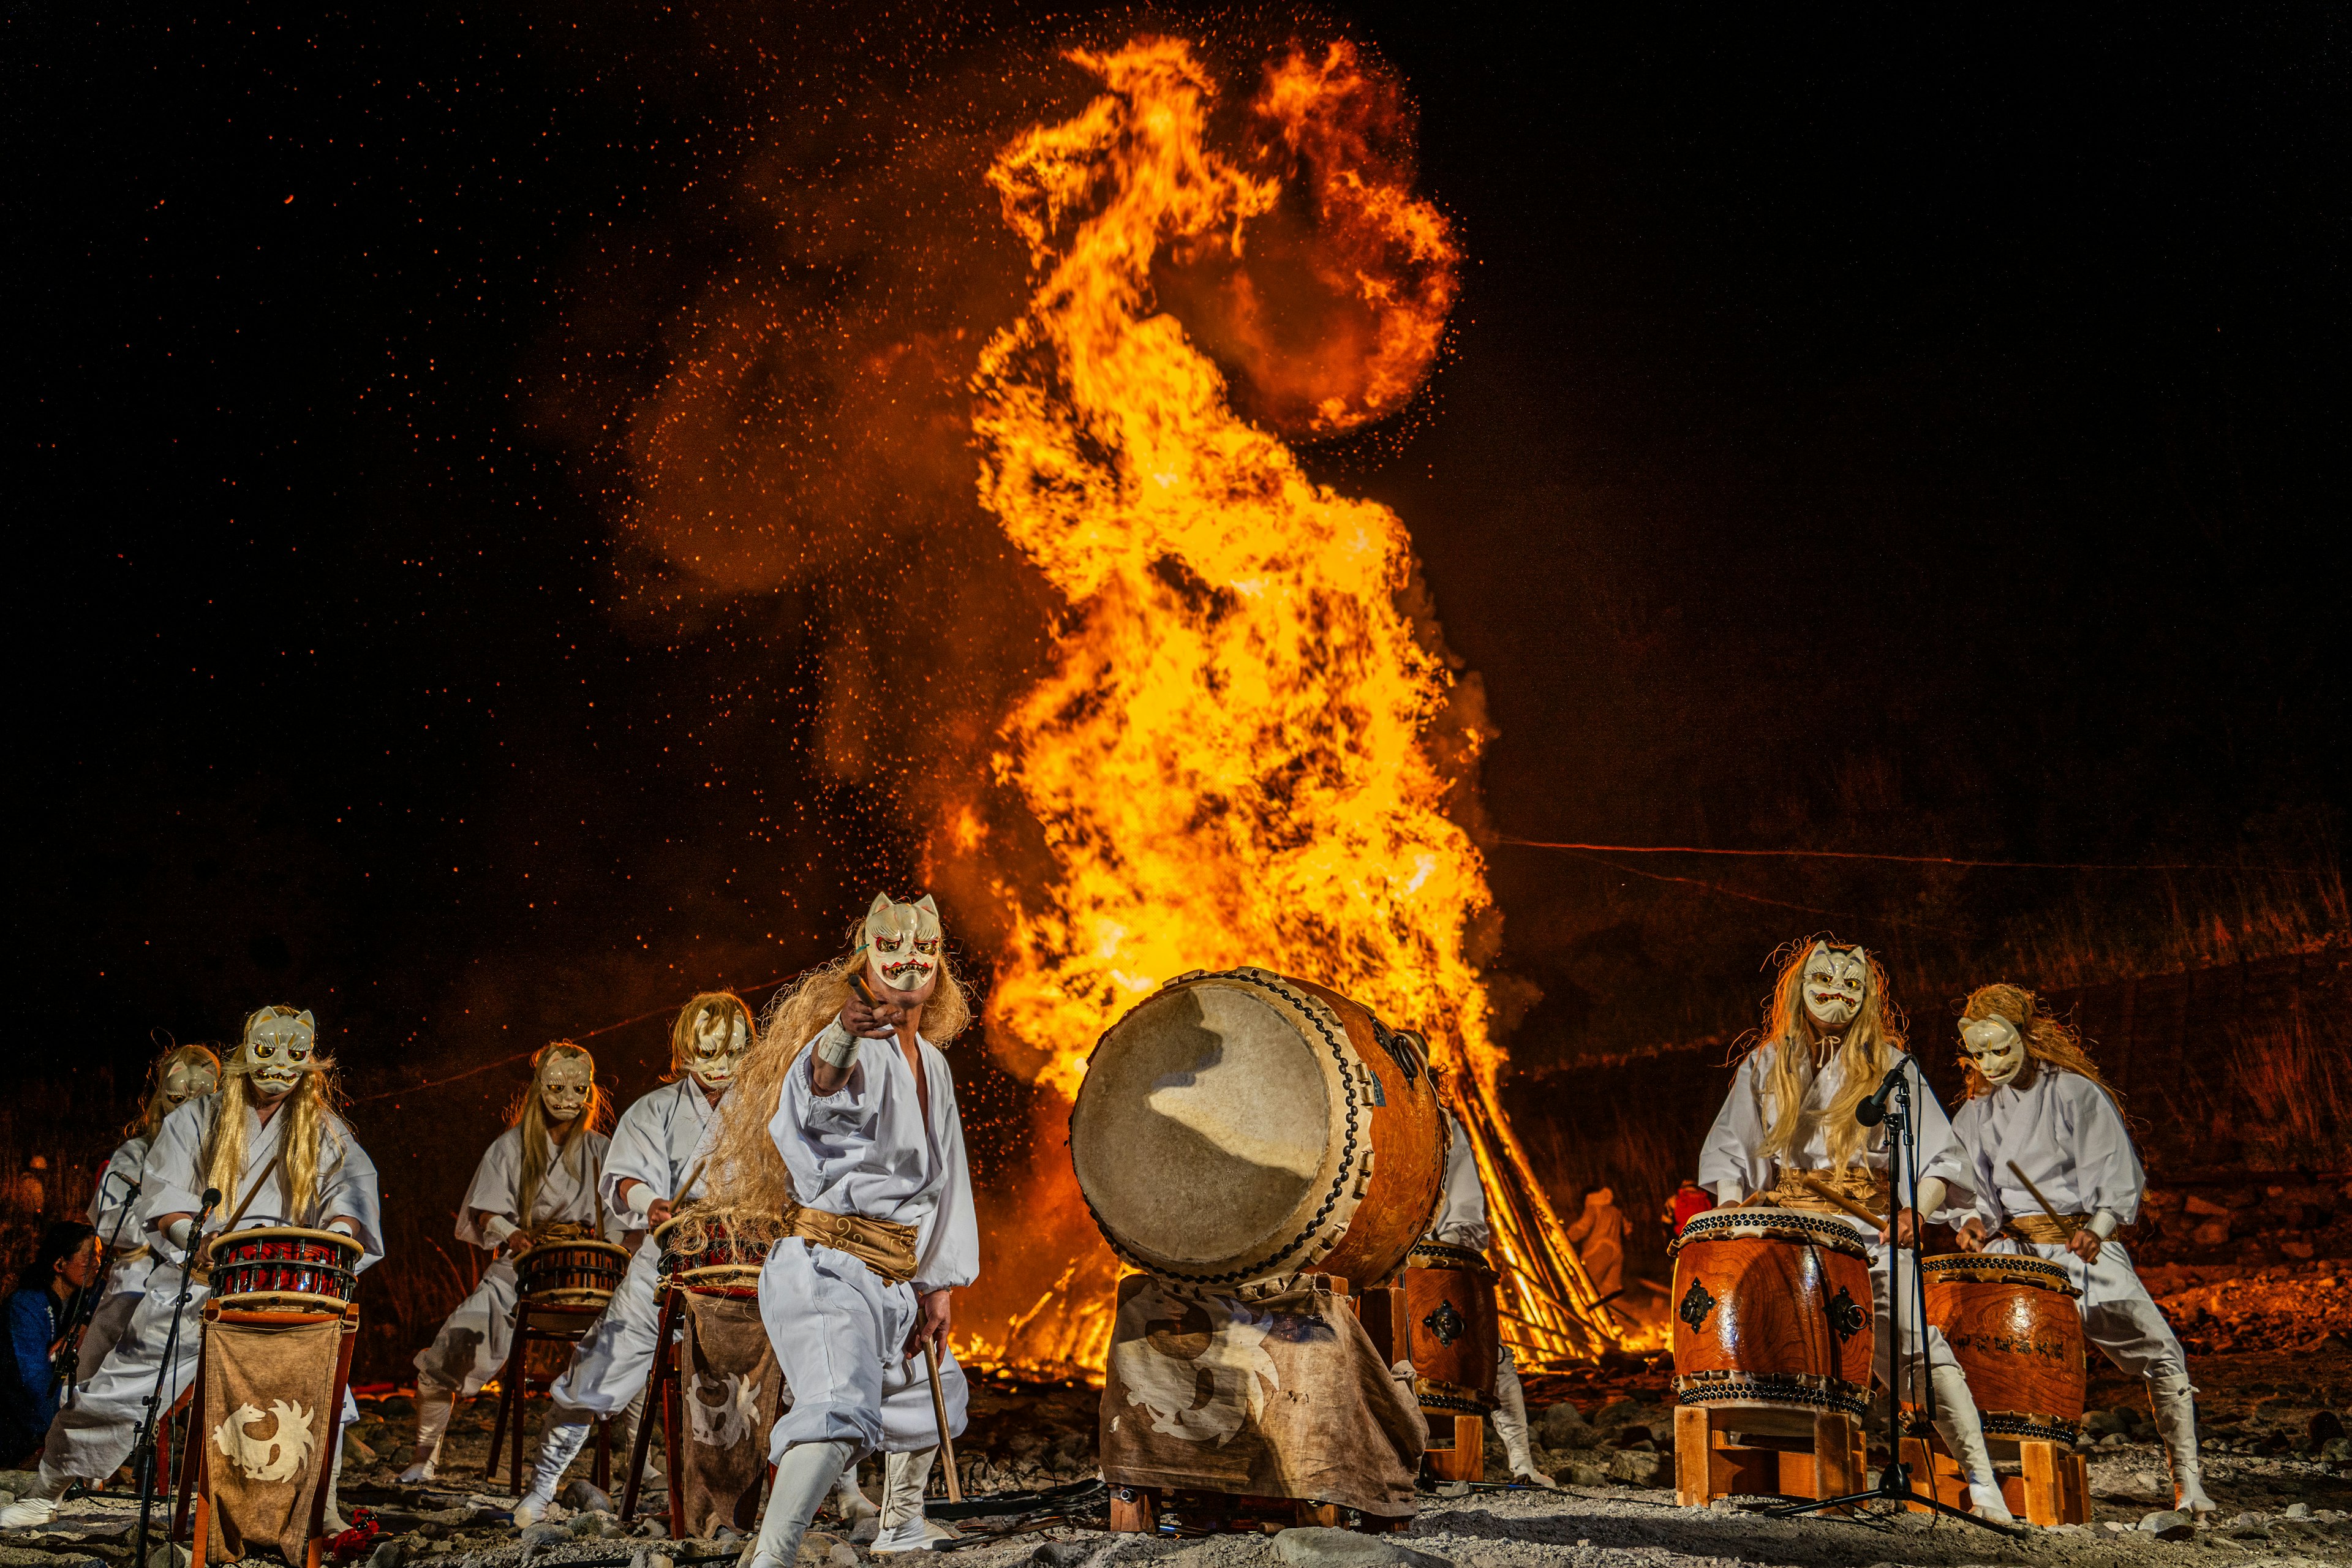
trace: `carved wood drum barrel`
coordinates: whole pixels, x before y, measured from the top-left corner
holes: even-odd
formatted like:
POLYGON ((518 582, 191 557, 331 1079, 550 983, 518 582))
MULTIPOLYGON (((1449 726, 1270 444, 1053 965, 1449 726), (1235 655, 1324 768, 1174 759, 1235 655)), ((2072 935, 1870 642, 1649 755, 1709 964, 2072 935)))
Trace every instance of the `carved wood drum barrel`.
POLYGON ((674 1215, 653 1231, 649 1241, 658 1247, 660 1288, 678 1287, 698 1294, 756 1298, 759 1277, 774 1240, 737 1234, 722 1217, 688 1209, 674 1215))
POLYGON ((521 1295, 528 1300, 551 1305, 603 1305, 618 1289, 629 1264, 629 1254, 618 1246, 598 1240, 564 1237, 540 1243, 516 1258, 515 1268, 521 1295))
POLYGON ((1124 1262, 1171 1281, 1236 1295, 1265 1294, 1306 1270, 1333 1274, 1362 1286, 1388 1279, 1427 1227, 1443 1179, 1444 1127, 1420 1036, 1391 1027, 1358 1003, 1313 983, 1246 968, 1182 975, 1130 1009, 1097 1043, 1071 1115, 1069 1143, 1078 1186, 1108 1245, 1124 1262))
POLYGON ((1500 1334, 1496 1274, 1481 1252, 1423 1240, 1412 1246, 1401 1279, 1410 1358, 1416 1373, 1416 1397, 1425 1413, 1483 1415, 1496 1408, 1500 1334))
POLYGON ((1987 1435, 2074 1443, 2077 1436, 2087 1389, 2085 1343, 2076 1299, 2079 1294, 2063 1264, 2039 1258, 1986 1253, 1943 1255, 1922 1261, 1927 1321, 1940 1330, 1966 1375, 1987 1435))
POLYGON ((1680 1404, 1697 1406, 1760 1406, 1862 1415, 1871 1374, 1874 1338, 1872 1282, 1867 1247, 1857 1230, 1838 1217, 1796 1210, 1754 1207, 1713 1210, 1692 1218, 1673 1247, 1675 1385, 1680 1404))
POLYGON ((352 1300, 355 1268, 364 1249, 358 1241, 340 1231, 274 1226, 232 1232, 214 1237, 210 1249, 212 1300, 225 1310, 271 1311, 340 1311, 352 1300))

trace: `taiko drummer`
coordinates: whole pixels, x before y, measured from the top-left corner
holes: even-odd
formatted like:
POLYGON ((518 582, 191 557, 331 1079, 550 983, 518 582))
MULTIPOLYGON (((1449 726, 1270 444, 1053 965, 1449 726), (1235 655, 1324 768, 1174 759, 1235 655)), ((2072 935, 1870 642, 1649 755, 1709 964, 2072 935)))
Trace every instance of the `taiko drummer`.
MULTIPOLYGON (((1893 1215, 1892 1239, 1906 1248, 1918 1246, 1918 1215, 1890 1205, 1890 1146, 1885 1125, 1864 1128, 1855 1114, 1896 1067, 1910 1064, 1882 968, 1864 948, 1817 941, 1797 947, 1780 971, 1759 1039, 1742 1064, 1701 1152, 1698 1180, 1726 1205, 1751 1204, 1838 1215, 1864 1231, 1871 1258, 1877 1374, 1894 1387, 1887 1246, 1822 1187, 1879 1215, 1893 1215)), ((1907 1298, 1896 1317, 1906 1394, 1927 1364, 1938 1431, 1966 1476, 1973 1512, 1994 1521, 2011 1520, 1964 1374, 1939 1330, 1918 1325, 1916 1307, 1907 1298)), ((1933 1218, 1951 1194, 1964 1205, 1977 1181, 1942 1110, 1929 1093, 1913 1094, 1918 1165, 1918 1209, 1933 1218)))
MULTIPOLYGON (((152 1394, 179 1292, 180 1267, 192 1246, 200 1269, 216 1239, 225 1233, 288 1226, 342 1232, 359 1244, 358 1269, 383 1256, 377 1171, 334 1105, 332 1062, 316 1053, 316 1023, 310 1012, 268 1005, 249 1016, 222 1089, 188 1101, 164 1118, 146 1159, 138 1215, 160 1257, 154 1278, 119 1343, 71 1408, 61 1411, 48 1432, 36 1489, 0 1513, 0 1528, 47 1525, 69 1482, 109 1478, 131 1454, 145 1400, 152 1394), (218 1205, 205 1215, 206 1188, 221 1194, 218 1205)), ((200 1346, 200 1310, 210 1286, 195 1276, 162 1395, 168 1408, 194 1374, 200 1346)), ((342 1530, 331 1489, 329 1531, 342 1530)), ((341 1420, 346 1425, 358 1415, 347 1394, 341 1420)))

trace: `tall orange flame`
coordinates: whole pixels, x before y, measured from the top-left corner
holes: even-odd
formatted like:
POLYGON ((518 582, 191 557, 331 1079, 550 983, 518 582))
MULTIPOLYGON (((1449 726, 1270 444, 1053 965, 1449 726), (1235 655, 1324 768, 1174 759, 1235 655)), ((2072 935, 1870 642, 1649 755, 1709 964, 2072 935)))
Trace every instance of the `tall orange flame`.
MULTIPOLYGON (((988 173, 1038 278, 1026 314, 984 346, 974 384, 982 503, 1068 602, 1058 668, 1014 706, 991 763, 1039 824, 1055 870, 1049 886, 1003 889, 1014 909, 1011 950, 990 1001, 989 1021, 1045 1057, 1044 1083, 1073 1095, 1093 1041, 1129 1007, 1182 970, 1254 963, 1317 978, 1427 1034, 1441 1058, 1469 1069, 1462 1087, 1506 1254, 1529 1274, 1512 1307, 1522 1342, 1552 1355, 1596 1349, 1591 1289, 1497 1113, 1492 1005, 1470 944, 1490 899, 1478 850, 1443 808, 1484 742, 1474 688, 1451 675, 1433 623, 1400 607, 1419 591, 1408 534, 1394 512, 1312 481, 1277 436, 1235 414, 1226 377, 1174 317, 1155 308, 1154 261, 1211 247, 1244 258, 1255 223, 1278 210, 1283 179, 1213 151, 1207 135, 1215 87, 1184 41, 1160 38, 1072 57, 1108 89, 1070 121, 1034 129, 1004 150, 988 173)), ((1360 121, 1374 92, 1344 43, 1316 61, 1297 54, 1274 68, 1253 108, 1284 149, 1318 153, 1312 174, 1330 261, 1370 318, 1338 393, 1299 398, 1309 428, 1334 429, 1393 410, 1424 378, 1453 298, 1455 253, 1446 219, 1396 182, 1411 169, 1366 155, 1360 121)))

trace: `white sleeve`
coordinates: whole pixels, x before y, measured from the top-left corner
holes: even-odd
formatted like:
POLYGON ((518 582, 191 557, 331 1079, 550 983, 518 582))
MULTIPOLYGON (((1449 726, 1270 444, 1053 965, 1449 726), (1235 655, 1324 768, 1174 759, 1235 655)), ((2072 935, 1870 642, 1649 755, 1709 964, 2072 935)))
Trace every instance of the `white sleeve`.
POLYGON ((355 1236, 364 1248, 356 1268, 363 1270, 385 1256, 378 1171, 347 1123, 331 1117, 321 1132, 320 1194, 315 1214, 320 1225, 340 1216, 347 1216, 357 1226, 355 1236))
POLYGON ((2059 1081, 2074 1121, 2074 1153, 2079 1201, 2085 1213, 2109 1212, 2117 1225, 2128 1225, 2136 1220, 2145 1185, 2145 1175, 2123 1119, 2111 1100, 2096 1085, 2076 1074, 2067 1073, 2059 1081))
POLYGON ((1973 1214, 1990 1230, 1999 1230, 2007 1217, 1999 1198, 1999 1184, 1994 1178, 1985 1138, 1986 1102, 1981 1099, 1967 1101, 1949 1123, 1969 1176, 1960 1201, 1948 1204, 1943 1212, 1930 1216, 1932 1221, 1958 1226, 1973 1214))
POLYGON ((941 1057, 934 1066, 927 1060, 940 1152, 948 1177, 935 1209, 918 1241, 918 1263, 912 1287, 919 1292, 969 1287, 977 1278, 980 1264, 975 1207, 951 1072, 941 1057))
POLYGON ((137 1247, 143 1240, 142 1228, 136 1221, 134 1212, 151 1139, 133 1138, 114 1150, 92 1195, 88 1218, 102 1245, 116 1240, 120 1231, 120 1244, 126 1247, 137 1247))
POLYGON ((1738 1070, 1724 1102, 1702 1146, 1698 1164, 1697 1184, 1714 1193, 1720 1204, 1732 1205, 1770 1185, 1770 1162, 1759 1153, 1769 1130, 1765 1121, 1763 1090, 1774 1047, 1767 1046, 1751 1052, 1738 1070))
POLYGON ((1491 1242, 1491 1235, 1484 1191, 1467 1129, 1448 1111, 1444 1116, 1451 1137, 1445 1164, 1438 1215, 1429 1234, 1438 1243, 1484 1251, 1491 1242))
POLYGON ((461 1204, 456 1220, 456 1237, 466 1244, 494 1250, 500 1238, 490 1236, 474 1218, 477 1210, 512 1222, 518 1221, 520 1130, 510 1128, 492 1142, 483 1154, 461 1204))
MULTIPOLYGON (((1973 1202, 1978 1183, 1971 1163, 1953 1131, 1952 1123, 1933 1091, 1916 1058, 1904 1053, 1910 1070, 1912 1111, 1916 1123, 1917 1171, 1924 1196, 1928 1180, 1941 1180, 1948 1189, 1942 1207, 1965 1209, 1973 1202)), ((1907 1194, 1897 1194, 1898 1205, 1907 1194)))

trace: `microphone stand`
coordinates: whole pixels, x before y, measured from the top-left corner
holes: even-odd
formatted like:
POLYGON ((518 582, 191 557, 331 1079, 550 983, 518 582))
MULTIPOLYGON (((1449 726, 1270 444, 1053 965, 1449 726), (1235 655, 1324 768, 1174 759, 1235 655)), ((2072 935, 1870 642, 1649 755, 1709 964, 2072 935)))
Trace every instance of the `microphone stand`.
MULTIPOLYGON (((85 1333, 115 1269, 120 1238, 134 1199, 142 1189, 141 1183, 131 1182, 112 1232, 105 1241, 105 1268, 101 1276, 85 1294, 67 1329, 66 1342, 71 1353, 66 1375, 65 1406, 72 1407, 78 1400, 79 1335, 85 1333)), ((115 1174, 110 1170, 101 1179, 99 1186, 101 1204, 104 1184, 115 1174)))
MULTIPOLYGON (((2021 1540, 2028 1538, 2021 1532, 1947 1503, 1936 1495, 1930 1459, 1928 1496, 1912 1492, 1909 1468, 1903 1459, 1903 1436, 1897 1366, 1902 1361, 1901 1310, 1905 1298, 1902 1241, 1895 1232, 1906 1207, 1914 1215, 1915 1245, 1926 1220, 1916 1210, 1919 1175, 1910 1081, 1916 1059, 1906 1058, 1911 1068, 1894 1080, 1893 1103, 1885 1111, 1895 1177, 1891 1189, 1895 1200, 1895 1213, 1889 1216, 1889 1334, 1886 1382, 1888 1461, 1881 1469, 1877 1486, 1845 1495, 1780 1505, 1759 1510, 1766 1517, 1788 1518, 1882 1500, 1949 1515, 2003 1536, 2021 1540)), ((1924 1270, 1914 1265, 1911 1283, 1923 1364, 1926 1360, 1924 1270)), ((1932 1378, 1925 1373, 1919 1432, 1931 1431, 1935 1411, 1932 1378)))
POLYGON ((203 1207, 193 1226, 184 1258, 179 1289, 152 1391, 148 1399, 133 1452, 140 1485, 140 1509, 132 1568, 147 1568, 148 1537, 155 1482, 155 1431, 163 1403, 163 1391, 174 1361, 184 1310, 191 1297, 194 1258, 204 1239, 204 1224, 221 1198, 217 1189, 205 1190, 203 1207))

